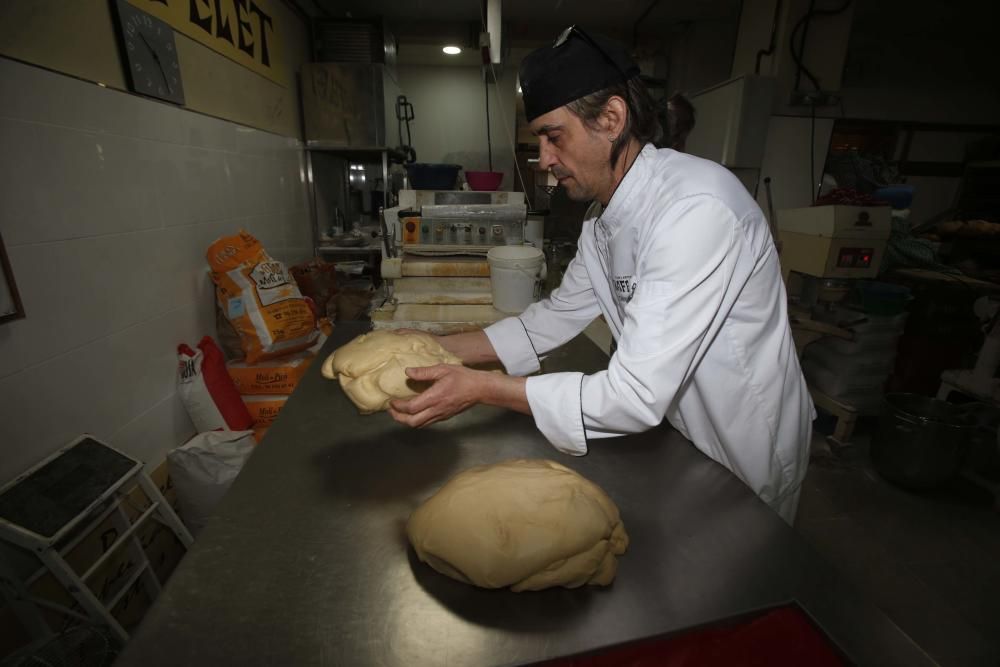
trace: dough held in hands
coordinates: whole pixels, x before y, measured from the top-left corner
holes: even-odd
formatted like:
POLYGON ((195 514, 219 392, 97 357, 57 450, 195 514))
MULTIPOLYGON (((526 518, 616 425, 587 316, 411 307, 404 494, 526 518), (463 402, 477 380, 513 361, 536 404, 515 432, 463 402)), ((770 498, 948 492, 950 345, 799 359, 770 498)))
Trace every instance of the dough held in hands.
POLYGON ((513 591, 536 590, 557 586, 573 588, 586 584, 609 585, 617 572, 617 556, 625 552, 629 542, 616 505, 600 487, 571 470, 553 461, 520 459, 470 468, 454 477, 412 513, 407 525, 407 535, 419 558, 439 572, 460 581, 487 588, 510 587, 513 591))
POLYGON ((344 391, 363 415, 387 409, 391 400, 408 398, 416 395, 426 388, 406 377, 405 368, 431 366, 443 363, 461 365, 461 360, 447 351, 430 334, 416 333, 397 333, 385 330, 378 330, 360 336, 339 348, 325 360, 321 370, 323 376, 329 379, 338 379, 344 391))

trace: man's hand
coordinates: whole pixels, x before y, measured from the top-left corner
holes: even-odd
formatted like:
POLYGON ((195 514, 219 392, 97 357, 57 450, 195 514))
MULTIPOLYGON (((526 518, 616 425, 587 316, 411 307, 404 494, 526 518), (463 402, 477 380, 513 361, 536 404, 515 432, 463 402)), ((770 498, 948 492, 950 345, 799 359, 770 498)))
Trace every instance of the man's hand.
POLYGON ((500 361, 487 335, 481 330, 471 332, 446 335, 439 335, 413 329, 401 328, 392 331, 402 335, 416 333, 431 335, 443 348, 463 361, 464 364, 470 365, 485 364, 500 361))
POLYGON ((441 364, 433 366, 406 369, 407 376, 414 381, 433 383, 425 391, 412 399, 392 401, 388 411, 396 421, 415 427, 425 426, 451 417, 478 403, 505 407, 526 414, 531 414, 525 388, 525 379, 486 371, 480 371, 456 365, 441 364))
POLYGON ((395 400, 390 403, 389 413, 396 421, 414 427, 419 427, 443 420, 462 412, 483 399, 482 392, 488 373, 450 364, 439 364, 434 366, 406 368, 406 375, 414 381, 434 383, 423 392, 414 398, 406 400, 395 400))

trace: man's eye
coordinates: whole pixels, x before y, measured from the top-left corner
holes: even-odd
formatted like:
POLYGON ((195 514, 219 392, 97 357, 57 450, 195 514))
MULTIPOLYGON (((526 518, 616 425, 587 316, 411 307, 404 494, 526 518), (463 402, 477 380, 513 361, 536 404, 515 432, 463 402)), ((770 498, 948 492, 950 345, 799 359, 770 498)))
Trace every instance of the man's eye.
POLYGON ((549 135, 548 140, 549 138, 549 142, 553 144, 558 145, 558 144, 560 140, 560 136, 558 135, 549 135))

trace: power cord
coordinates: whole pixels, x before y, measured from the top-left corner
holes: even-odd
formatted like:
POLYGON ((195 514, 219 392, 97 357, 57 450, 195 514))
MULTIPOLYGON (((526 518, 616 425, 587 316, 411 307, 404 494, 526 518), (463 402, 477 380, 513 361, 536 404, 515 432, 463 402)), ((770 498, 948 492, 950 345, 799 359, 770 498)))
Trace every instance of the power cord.
POLYGON ((819 80, 805 65, 803 61, 808 25, 812 18, 824 16, 834 16, 843 12, 852 4, 853 0, 845 0, 841 6, 831 10, 814 9, 815 0, 811 0, 808 11, 794 26, 790 36, 789 43, 791 54, 797 68, 794 90, 798 91, 800 86, 801 74, 805 74, 817 91, 821 90, 819 80), (800 30, 804 30, 799 41, 799 47, 796 51, 796 38, 800 30))
POLYGON ((816 110, 815 101, 810 106, 810 168, 809 172, 811 204, 815 204, 817 198, 817 194, 822 185, 822 177, 821 175, 819 187, 815 187, 815 132, 816 110))
POLYGON ((777 45, 777 35, 779 18, 782 6, 782 0, 777 0, 772 23, 772 28, 768 48, 757 50, 754 73, 759 75, 761 67, 761 61, 763 56, 772 56, 777 45))

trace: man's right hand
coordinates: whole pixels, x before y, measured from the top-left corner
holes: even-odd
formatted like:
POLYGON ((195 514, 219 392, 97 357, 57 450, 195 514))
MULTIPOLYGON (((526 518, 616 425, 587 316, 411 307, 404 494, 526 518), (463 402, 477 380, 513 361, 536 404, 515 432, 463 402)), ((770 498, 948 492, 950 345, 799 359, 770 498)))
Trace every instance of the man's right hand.
POLYGON ((525 378, 515 377, 448 364, 439 364, 431 367, 413 367, 405 369, 407 376, 412 380, 431 383, 431 386, 415 397, 403 400, 399 399, 391 401, 388 412, 395 421, 414 427, 422 427, 451 417, 479 403, 503 407, 527 414, 532 414, 527 399, 525 378))

